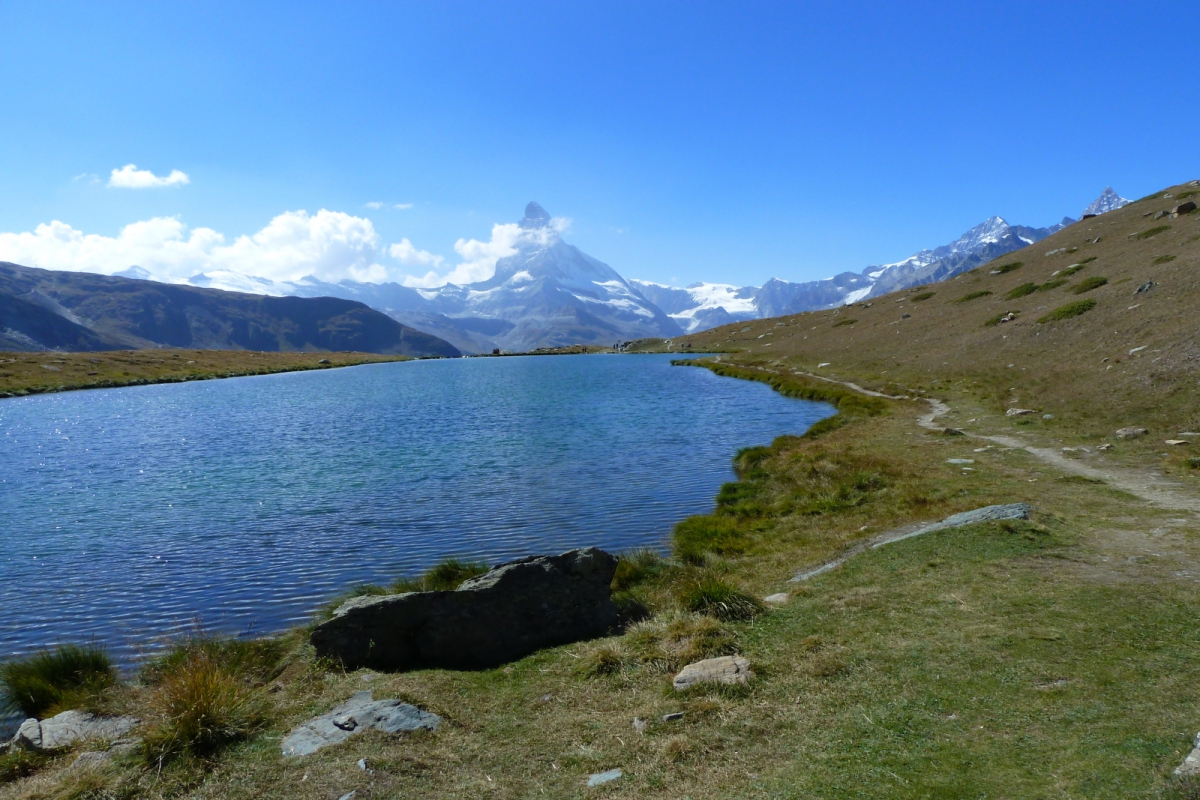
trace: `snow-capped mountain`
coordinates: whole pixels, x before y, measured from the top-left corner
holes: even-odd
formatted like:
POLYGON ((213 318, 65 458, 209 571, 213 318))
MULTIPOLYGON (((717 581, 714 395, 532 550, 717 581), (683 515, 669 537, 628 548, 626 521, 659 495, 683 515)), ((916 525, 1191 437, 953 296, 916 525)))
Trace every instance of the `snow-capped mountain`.
POLYGON ((1105 189, 1098 198, 1094 201, 1082 212, 1081 217, 1094 216, 1118 209, 1130 203, 1131 201, 1122 197, 1114 191, 1111 186, 1105 189))
POLYGON ((738 287, 727 284, 697 283, 682 289, 637 279, 629 281, 641 294, 664 310, 684 331, 690 333, 746 319, 758 318, 760 314, 754 300, 757 290, 753 287, 738 287))
MULTIPOLYGON (((1067 216, 1057 224, 1043 229, 1011 224, 995 215, 967 231, 954 241, 936 248, 922 250, 900 261, 867 267, 860 273, 846 272, 823 280, 799 282, 771 279, 761 287, 740 287, 724 284, 698 284, 684 289, 635 280, 631 281, 650 299, 659 305, 689 333, 745 319, 770 317, 840 306, 911 287, 940 281, 1032 244, 1076 222, 1067 216)), ((1128 202, 1109 187, 1083 213, 1097 214, 1120 207, 1128 202)))

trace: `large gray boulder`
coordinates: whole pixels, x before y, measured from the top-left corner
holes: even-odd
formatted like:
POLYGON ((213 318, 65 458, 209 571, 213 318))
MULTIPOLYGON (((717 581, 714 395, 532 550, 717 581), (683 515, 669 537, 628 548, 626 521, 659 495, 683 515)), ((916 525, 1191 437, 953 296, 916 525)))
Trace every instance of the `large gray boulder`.
POLYGON ((543 648, 604 635, 617 621, 617 609, 610 596, 610 584, 618 562, 615 556, 593 547, 553 556, 530 557, 500 565, 452 590, 352 598, 337 609, 332 618, 313 629, 310 639, 320 656, 339 660, 348 668, 366 667, 389 670, 435 667, 459 669, 486 668, 515 660, 543 648))

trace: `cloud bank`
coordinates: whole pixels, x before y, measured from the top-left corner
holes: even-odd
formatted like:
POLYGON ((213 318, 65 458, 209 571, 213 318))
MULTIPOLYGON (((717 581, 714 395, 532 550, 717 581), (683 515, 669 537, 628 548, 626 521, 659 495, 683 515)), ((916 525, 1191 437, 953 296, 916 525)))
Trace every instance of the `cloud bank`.
POLYGON ((173 170, 165 177, 156 176, 151 170, 140 170, 133 164, 128 164, 121 169, 112 169, 108 186, 114 188, 125 188, 136 189, 165 187, 175 185, 185 185, 190 183, 190 177, 180 170, 173 170))
POLYGON ((159 280, 183 281, 198 274, 221 270, 277 281, 294 281, 311 275, 323 281, 398 282, 410 287, 431 288, 449 283, 468 284, 492 277, 498 259, 517 253, 521 247, 549 244, 568 224, 560 218, 543 228, 527 229, 515 223, 493 225, 489 241, 459 238, 453 247, 460 261, 450 266, 445 257, 417 247, 407 238, 386 247, 369 219, 323 209, 312 215, 303 210, 281 213, 255 234, 236 237, 231 241, 214 229, 202 227, 191 228, 176 217, 159 217, 126 225, 116 236, 88 234, 58 220, 37 226, 33 232, 0 233, 0 260, 47 269, 113 274, 137 265, 159 280))

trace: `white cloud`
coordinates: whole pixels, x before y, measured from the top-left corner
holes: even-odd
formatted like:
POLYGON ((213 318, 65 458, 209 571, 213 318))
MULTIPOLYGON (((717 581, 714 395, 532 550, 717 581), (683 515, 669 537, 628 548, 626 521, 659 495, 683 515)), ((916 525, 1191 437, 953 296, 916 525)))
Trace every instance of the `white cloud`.
POLYGON ((377 210, 382 208, 384 204, 378 201, 371 201, 373 202, 368 202, 364 205, 368 208, 377 210))
POLYGON ((403 238, 400 243, 391 245, 388 250, 389 254, 401 263, 407 266, 430 267, 440 267, 444 261, 443 257, 415 247, 408 238, 403 238))
POLYGON ((151 170, 140 170, 133 164, 128 164, 120 169, 112 169, 108 185, 109 187, 118 188, 153 188, 177 185, 182 185, 190 183, 189 177, 180 170, 173 170, 165 177, 156 176, 151 170))
POLYGON ((161 279, 182 280, 201 272, 224 270, 276 280, 295 280, 310 274, 327 281, 351 280, 379 282, 400 277, 378 262, 382 243, 370 220, 324 209, 312 215, 303 210, 281 213, 259 232, 227 242, 225 235, 208 228, 190 228, 176 217, 160 217, 127 225, 114 237, 84 233, 61 221, 39 225, 33 232, 0 233, 0 259, 42 268, 111 274, 137 264, 161 279))
POLYGON ((410 209, 414 207, 414 203, 401 203, 393 205, 396 210, 405 210, 410 209))
POLYGON ((566 218, 554 218, 545 228, 523 228, 517 223, 497 224, 493 226, 490 240, 485 242, 474 239, 460 239, 455 242, 454 249, 463 260, 446 274, 439 274, 436 269, 440 262, 422 276, 407 275, 403 281, 404 285, 417 288, 433 288, 449 283, 461 285, 482 281, 494 276, 497 261, 517 253, 521 246, 544 246, 550 243, 569 227, 571 221, 566 218))

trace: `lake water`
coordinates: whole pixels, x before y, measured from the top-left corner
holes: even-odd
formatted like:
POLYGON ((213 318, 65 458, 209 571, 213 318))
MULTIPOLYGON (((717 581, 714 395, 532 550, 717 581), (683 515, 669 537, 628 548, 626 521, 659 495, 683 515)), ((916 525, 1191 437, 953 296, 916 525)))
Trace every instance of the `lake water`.
POLYGON ((235 633, 272 632, 306 620, 316 607, 357 582, 383 582, 421 571, 449 554, 493 562, 591 545, 611 550, 664 545, 675 521, 709 510, 737 449, 801 431, 833 411, 826 405, 784 398, 763 384, 718 377, 707 370, 670 366, 667 355, 530 357, 409 362, 268 376, 0 399, 0 657, 66 641, 100 641, 125 665, 167 638, 201 624, 206 630, 235 633))

